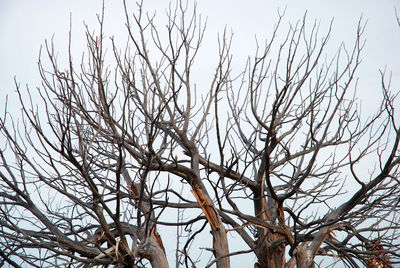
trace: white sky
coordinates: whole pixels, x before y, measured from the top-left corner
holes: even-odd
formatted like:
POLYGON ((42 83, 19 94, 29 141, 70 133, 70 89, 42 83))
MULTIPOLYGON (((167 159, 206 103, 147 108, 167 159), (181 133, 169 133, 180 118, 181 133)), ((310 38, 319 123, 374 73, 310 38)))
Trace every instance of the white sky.
MULTIPOLYGON (((377 105, 377 97, 380 93, 380 81, 379 70, 386 68, 388 73, 393 71, 392 88, 400 90, 400 29, 395 20, 395 6, 400 10, 400 0, 337 0, 333 1, 311 0, 304 1, 298 0, 249 0, 245 1, 225 0, 199 0, 198 7, 201 14, 209 19, 203 54, 216 55, 216 51, 207 50, 216 47, 217 33, 222 31, 225 26, 234 32, 233 50, 239 63, 255 50, 255 34, 261 40, 269 37, 273 26, 276 21, 278 8, 286 11, 284 25, 289 21, 294 23, 302 17, 307 9, 310 25, 315 19, 321 23, 321 35, 333 17, 335 18, 331 41, 333 47, 337 47, 342 41, 351 46, 354 40, 358 21, 361 15, 368 21, 364 36, 367 41, 362 57, 363 61, 358 73, 359 78, 358 97, 362 99, 365 106, 377 105)), ((66 51, 70 16, 72 13, 73 47, 77 57, 85 50, 84 37, 82 33, 84 20, 92 29, 97 27, 95 14, 100 11, 102 1, 98 0, 0 0, 0 112, 3 113, 6 94, 10 95, 11 103, 9 112, 16 112, 20 109, 13 103, 16 97, 13 77, 23 85, 27 84, 31 87, 39 86, 40 81, 37 70, 38 55, 40 46, 54 35, 55 45, 61 59, 66 57, 66 51)), ((106 31, 120 36, 124 29, 124 18, 121 0, 105 0, 106 10, 106 31)), ((164 16, 164 9, 168 1, 145 0, 145 6, 150 10, 157 8, 159 15, 164 16)), ((207 66, 207 61, 214 63, 212 58, 202 60, 204 69, 215 65, 207 66)), ((126 0, 133 7, 134 1, 126 0)), ((236 267, 234 261, 232 267, 236 267)))
MULTIPOLYGON (((198 4, 199 10, 202 15, 208 18, 207 38, 204 44, 205 49, 215 46, 217 33, 222 31, 225 25, 234 32, 234 50, 236 58, 243 59, 254 51, 254 40, 255 34, 261 40, 268 37, 277 18, 277 9, 286 9, 286 21, 297 22, 307 9, 310 24, 315 20, 322 22, 321 32, 334 16, 335 19, 331 42, 333 47, 343 41, 350 46, 353 41, 357 23, 361 15, 368 21, 364 37, 368 40, 363 55, 363 63, 358 74, 360 78, 359 94, 379 92, 379 75, 378 70, 387 67, 387 71, 393 71, 394 86, 399 86, 400 72, 400 28, 396 25, 394 7, 400 8, 400 0, 390 0, 378 1, 374 0, 350 1, 343 0, 327 1, 309 0, 305 1, 295 0, 290 1, 268 0, 229 1, 225 0, 200 0, 198 4)), ((38 52, 45 39, 49 39, 54 35, 57 50, 61 59, 66 48, 70 15, 72 12, 73 38, 75 51, 77 56, 84 50, 84 41, 82 33, 84 20, 92 28, 97 27, 95 13, 101 10, 101 0, 75 0, 63 1, 41 0, 34 1, 28 0, 0 0, 0 105, 4 105, 4 96, 14 91, 13 82, 14 75, 22 85, 27 83, 31 86, 38 85, 37 65, 38 52)), ((113 33, 120 33, 124 31, 121 0, 106 0, 106 28, 113 33)), ((146 0, 145 4, 149 10, 157 8, 159 15, 165 15, 164 8, 169 1, 146 0)), ((126 1, 133 6, 134 1, 126 1)))

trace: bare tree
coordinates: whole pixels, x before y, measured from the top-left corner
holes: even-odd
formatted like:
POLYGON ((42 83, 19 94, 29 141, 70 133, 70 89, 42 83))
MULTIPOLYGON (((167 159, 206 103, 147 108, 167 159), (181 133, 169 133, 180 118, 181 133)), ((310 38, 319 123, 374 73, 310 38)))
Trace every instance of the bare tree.
POLYGON ((212 237, 212 257, 206 267, 229 267, 232 255, 253 254, 257 259, 255 267, 308 267, 333 265, 387 267, 400 263, 400 208, 399 204, 400 124, 394 95, 389 88, 390 82, 382 71, 382 103, 374 115, 362 116, 355 94, 357 69, 364 42, 362 38, 363 26, 360 22, 351 50, 343 46, 330 58, 325 54, 331 28, 321 38, 316 24, 308 25, 305 18, 290 28, 282 40, 278 38, 281 15, 268 42, 260 45, 239 74, 232 73, 231 36, 225 32, 219 37, 219 56, 207 89, 198 88, 193 76, 195 60, 205 33, 205 22, 196 12, 196 7, 179 2, 169 7, 167 28, 157 29, 154 16, 144 13, 142 3, 132 15, 125 5, 127 41, 124 51, 118 48, 113 38, 108 39, 103 32, 104 10, 99 16, 99 30, 97 34, 87 29, 87 52, 77 65, 69 49, 69 63, 65 68, 59 67, 52 43, 46 43, 39 65, 42 84, 36 91, 22 88, 16 83, 23 114, 22 121, 17 121, 5 110, 0 122, 0 130, 6 142, 1 147, 0 238, 1 264, 19 265, 84 267, 113 265, 124 267, 169 267, 166 251, 176 250, 176 266, 195 267, 199 250, 196 241, 212 237), (239 251, 230 251, 228 233, 234 233, 248 246, 239 251), (177 243, 163 243, 163 228, 176 231, 177 243), (42 58, 48 58, 51 67, 45 69, 42 58))

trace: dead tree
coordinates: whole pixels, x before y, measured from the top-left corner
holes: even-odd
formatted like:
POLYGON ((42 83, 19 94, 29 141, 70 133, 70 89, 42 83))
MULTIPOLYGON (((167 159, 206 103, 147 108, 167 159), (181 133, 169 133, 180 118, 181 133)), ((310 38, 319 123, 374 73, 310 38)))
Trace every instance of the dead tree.
POLYGON ((66 68, 59 66, 53 44, 46 43, 38 66, 43 83, 36 91, 16 84, 22 110, 22 120, 16 120, 6 109, 0 121, 0 131, 3 139, 0 157, 0 246, 1 264, 41 266, 102 266, 113 265, 127 267, 169 267, 166 254, 176 247, 176 266, 196 267, 197 241, 210 237, 212 257, 206 267, 230 267, 233 256, 253 253, 257 260, 256 267, 312 267, 336 262, 349 267, 367 266, 375 259, 387 267, 400 262, 400 208, 399 204, 400 124, 395 95, 389 88, 386 76, 382 73, 382 101, 376 112, 368 117, 362 115, 356 95, 356 72, 364 42, 362 37, 363 27, 360 22, 352 48, 341 47, 331 57, 325 53, 331 33, 330 28, 321 36, 317 25, 308 25, 305 18, 289 28, 285 35, 279 35, 281 15, 270 39, 251 56, 241 72, 234 73, 230 38, 226 32, 218 39, 219 53, 212 74, 207 88, 197 88, 194 65, 205 33, 205 23, 196 12, 196 7, 179 2, 169 5, 167 26, 159 29, 153 16, 143 11, 142 3, 132 15, 125 5, 127 42, 122 50, 103 33, 104 11, 99 16, 99 29, 97 34, 87 30, 87 51, 77 65, 70 50, 66 68), (234 233, 248 246, 240 251, 229 250, 228 233, 234 233), (175 228, 178 242, 171 246, 161 231, 164 226, 175 228))

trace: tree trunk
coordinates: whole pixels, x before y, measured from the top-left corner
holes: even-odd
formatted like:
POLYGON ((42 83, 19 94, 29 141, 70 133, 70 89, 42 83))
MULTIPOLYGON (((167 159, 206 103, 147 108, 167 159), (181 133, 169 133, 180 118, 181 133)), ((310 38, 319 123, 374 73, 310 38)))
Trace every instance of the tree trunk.
POLYGON ((152 267, 153 268, 169 268, 169 266, 164 248, 161 241, 158 236, 152 235, 149 239, 149 245, 148 243, 149 248, 148 248, 147 252, 149 256, 147 257, 149 260, 152 267))
POLYGON ((152 268, 169 268, 169 266, 165 254, 155 254, 151 260, 150 261, 152 268))
MULTIPOLYGON (((261 243, 261 246, 256 249, 255 252, 258 262, 258 268, 281 268, 285 266, 285 249, 284 245, 274 247, 270 247, 271 243, 278 239, 282 238, 281 235, 272 233, 271 230, 261 227, 257 228, 258 243, 261 243)), ((255 198, 254 203, 255 215, 261 220, 266 221, 264 220, 271 221, 272 219, 276 219, 276 212, 273 211, 275 206, 271 204, 271 212, 266 199, 266 198, 262 196, 261 187, 258 187, 258 191, 254 191, 255 198)))
POLYGON ((310 258, 310 252, 306 250, 302 247, 301 246, 297 246, 295 251, 296 263, 296 267, 299 268, 314 268, 314 262, 312 258, 310 258))
MULTIPOLYGON (((262 244, 259 248, 255 250, 255 253, 257 257, 258 263, 258 267, 261 268, 281 268, 285 266, 285 250, 284 246, 280 246, 272 248, 269 244, 275 240, 272 234, 267 234, 267 236, 262 243, 262 244)), ((265 233, 264 229, 262 232, 257 232, 260 234, 265 234, 265 233)))
POLYGON ((229 248, 228 244, 226 231, 224 226, 220 218, 219 214, 207 193, 208 192, 203 191, 196 185, 192 192, 210 224, 212 230, 213 240, 213 247, 214 255, 217 260, 217 268, 230 268, 230 259, 227 255, 229 254, 229 248))
POLYGON ((230 268, 230 259, 228 255, 229 253, 229 249, 226 231, 219 214, 217 210, 204 185, 201 180, 199 165, 199 156, 198 152, 196 148, 192 148, 190 155, 192 156, 191 165, 192 170, 196 173, 196 177, 190 178, 189 182, 192 186, 192 190, 191 190, 208 221, 211 227, 213 238, 213 252, 216 259, 216 264, 217 268, 230 268))
POLYGON ((224 227, 221 223, 219 228, 212 228, 214 254, 217 260, 217 267, 220 268, 229 268, 230 266, 230 258, 228 257, 223 257, 230 253, 229 252, 229 247, 228 245, 226 231, 224 227))

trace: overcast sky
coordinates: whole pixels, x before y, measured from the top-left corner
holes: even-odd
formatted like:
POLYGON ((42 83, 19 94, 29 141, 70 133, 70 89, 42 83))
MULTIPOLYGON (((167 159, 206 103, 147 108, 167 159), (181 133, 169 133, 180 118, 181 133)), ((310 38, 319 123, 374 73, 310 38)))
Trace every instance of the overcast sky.
MULTIPOLYGON (((388 73, 392 72, 392 88, 400 90, 400 29, 395 20, 395 6, 400 10, 400 0, 361 0, 357 1, 339 0, 332 1, 312 0, 303 1, 251 0, 244 1, 224 0, 199 0, 198 7, 200 13, 208 18, 208 22, 204 50, 216 48, 217 33, 223 31, 225 26, 234 33, 233 50, 238 64, 255 50, 255 36, 262 40, 269 37, 274 24, 278 18, 277 10, 286 10, 284 23, 295 22, 303 17, 306 10, 309 23, 315 20, 321 24, 321 35, 334 17, 334 26, 331 42, 333 46, 338 46, 342 41, 350 46, 353 44, 358 22, 361 16, 367 24, 364 36, 366 44, 362 57, 363 61, 357 75, 360 79, 358 93, 358 97, 368 104, 377 104, 377 97, 380 92, 380 83, 379 70, 386 69, 388 73)), ((74 51, 77 55, 85 50, 84 36, 82 30, 84 21, 92 28, 96 28, 96 13, 100 11, 102 0, 70 0, 66 1, 56 0, 0 0, 0 107, 2 113, 7 93, 11 99, 15 99, 14 77, 23 85, 27 84, 31 87, 37 87, 40 82, 37 71, 37 65, 39 49, 45 40, 53 37, 60 58, 65 58, 70 20, 72 15, 72 24, 74 51)), ((108 34, 122 35, 124 29, 124 18, 121 0, 105 0, 106 14, 106 30, 108 34)), ((159 15, 164 16, 164 11, 167 1, 148 0, 144 2, 148 10, 157 9, 159 15)), ((15 104, 9 107, 10 112, 20 110, 15 104)), ((215 55, 215 51, 203 52, 203 54, 215 55)), ((208 66, 204 60, 203 68, 214 67, 208 66)), ((126 0, 133 7, 133 1, 126 0)))
MULTIPOLYGON (((208 27, 205 48, 215 47, 218 32, 222 31, 225 26, 234 32, 234 47, 235 57, 239 59, 245 57, 254 50, 254 35, 261 39, 268 38, 277 17, 277 9, 286 10, 286 21, 294 22, 301 18, 306 10, 310 24, 315 20, 321 23, 322 33, 325 26, 334 18, 334 28, 331 42, 339 44, 342 40, 350 46, 353 42, 358 20, 362 16, 367 23, 364 37, 368 40, 362 55, 363 63, 358 74, 361 84, 360 93, 379 91, 379 69, 385 69, 393 72, 393 86, 399 87, 400 65, 400 28, 396 25, 395 14, 395 5, 400 10, 400 1, 396 0, 328 1, 309 0, 305 1, 294 0, 290 1, 252 0, 247 1, 203 0, 198 3, 199 12, 208 19, 208 27)), ((73 0, 63 1, 41 0, 34 1, 28 0, 18 0, 14 1, 0 0, 0 104, 4 104, 4 95, 13 92, 13 81, 14 75, 20 83, 36 86, 38 82, 37 68, 38 52, 45 39, 49 39, 54 35, 55 44, 61 58, 66 49, 70 16, 72 13, 72 22, 74 49, 77 54, 84 50, 84 42, 82 32, 84 20, 91 28, 97 27, 95 14, 100 11, 102 0, 73 0)), ((114 34, 122 33, 124 29, 121 0, 106 1, 106 29, 114 34)), ((145 5, 149 10, 158 9, 158 15, 164 16, 164 11, 167 1, 146 0, 145 5)), ((128 1, 133 7, 133 1, 128 1)))

